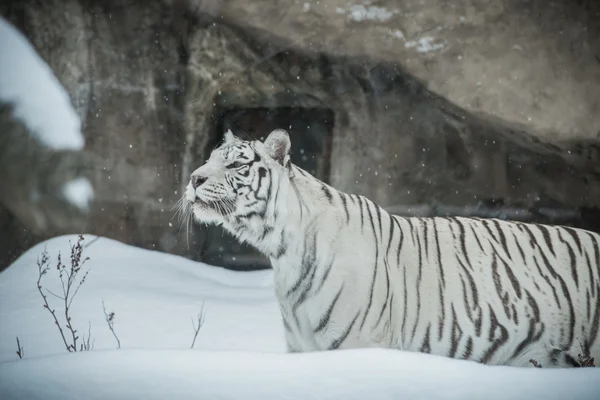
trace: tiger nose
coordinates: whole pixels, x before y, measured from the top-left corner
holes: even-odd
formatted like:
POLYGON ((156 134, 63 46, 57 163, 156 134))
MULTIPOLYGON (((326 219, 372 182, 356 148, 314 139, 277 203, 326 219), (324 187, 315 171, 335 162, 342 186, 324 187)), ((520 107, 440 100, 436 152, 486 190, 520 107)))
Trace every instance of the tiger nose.
POLYGON ((194 189, 196 189, 200 186, 207 181, 208 178, 202 176, 194 175, 191 178, 191 182, 194 189))

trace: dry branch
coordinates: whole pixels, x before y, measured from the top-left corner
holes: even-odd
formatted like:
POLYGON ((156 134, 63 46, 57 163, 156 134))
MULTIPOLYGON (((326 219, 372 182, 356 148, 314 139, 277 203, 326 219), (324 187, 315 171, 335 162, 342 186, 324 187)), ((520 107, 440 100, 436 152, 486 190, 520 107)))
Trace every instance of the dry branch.
MULTIPOLYGON (((37 262, 39 274, 38 273, 37 288, 43 300, 43 307, 51 314, 55 324, 57 327, 64 345, 69 352, 74 352, 78 350, 77 341, 79 337, 76 330, 73 325, 70 310, 73 301, 79 290, 85 281, 89 271, 88 269, 80 279, 79 275, 85 263, 89 260, 89 257, 83 257, 83 248, 84 237, 81 234, 75 244, 70 243, 70 267, 68 268, 62 261, 61 252, 58 253, 56 268, 61 283, 62 291, 62 296, 53 292, 42 286, 42 279, 50 270, 50 261, 48 253, 45 248, 37 262), (58 299, 63 303, 63 312, 65 320, 64 327, 59 320, 55 309, 49 305, 47 293, 58 299)), ((80 350, 90 346, 90 337, 88 336, 86 345, 80 345, 80 350)), ((91 336, 91 325, 88 332, 91 336)))
POLYGON ((104 302, 103 300, 102 303, 103 310, 107 324, 114 337, 117 342, 118 346, 117 348, 120 349, 121 347, 120 341, 114 329, 115 317, 115 313, 113 312, 107 313, 104 302))
POLYGON ((198 314, 196 322, 192 319, 192 323, 194 331, 194 334, 192 343, 190 348, 193 349, 199 332, 204 323, 204 310, 203 312, 204 306, 204 302, 201 307, 200 313, 198 314))
POLYGON ((16 352, 17 356, 18 354, 19 359, 22 359, 24 356, 24 349, 21 345, 18 336, 16 338, 18 349, 16 352))

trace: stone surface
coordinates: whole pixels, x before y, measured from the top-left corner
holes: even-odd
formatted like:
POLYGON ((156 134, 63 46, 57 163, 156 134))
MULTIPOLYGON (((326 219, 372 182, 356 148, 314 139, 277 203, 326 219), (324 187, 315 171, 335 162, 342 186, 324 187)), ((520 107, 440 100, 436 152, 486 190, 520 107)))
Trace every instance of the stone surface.
POLYGON ((232 0, 225 2, 217 0, 189 0, 192 9, 211 14, 218 20, 231 21, 238 25, 263 30, 274 36, 286 39, 292 46, 311 51, 340 55, 361 56, 401 63, 410 74, 423 79, 429 89, 463 108, 523 124, 531 132, 552 141, 600 137, 600 2, 593 0, 410 0, 351 1, 345 0, 312 1, 294 0, 232 0))

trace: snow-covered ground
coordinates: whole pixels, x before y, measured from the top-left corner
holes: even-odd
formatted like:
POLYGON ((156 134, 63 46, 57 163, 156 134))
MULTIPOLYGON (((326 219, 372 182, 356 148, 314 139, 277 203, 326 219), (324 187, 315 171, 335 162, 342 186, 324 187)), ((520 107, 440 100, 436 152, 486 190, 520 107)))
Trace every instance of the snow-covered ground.
POLYGON ((84 138, 80 131, 81 125, 79 117, 73 108, 68 94, 56 77, 51 69, 37 53, 26 37, 4 18, 0 17, 0 103, 6 103, 13 107, 14 116, 20 120, 43 143, 50 148, 58 150, 80 150, 84 145, 84 138))
MULTIPOLYGON (((493 367, 428 355, 376 349, 299 354, 286 354, 282 327, 273 290, 271 271, 245 273, 228 271, 167 254, 139 249, 108 239, 86 235, 89 275, 73 303, 73 322, 80 334, 87 334, 89 322, 94 343, 94 351, 67 354, 49 313, 42 308, 42 300, 36 288, 38 273, 36 262, 45 245, 54 263, 59 249, 64 253, 63 261, 68 262, 69 240, 76 241, 76 236, 58 237, 31 249, 0 275, 0 399, 245 399, 600 399, 600 369, 589 368, 564 370, 493 367), (204 305, 205 320, 193 350, 189 348, 193 338, 192 320, 204 305), (123 347, 117 351, 116 343, 105 322, 102 301, 108 311, 115 312, 115 330, 123 347), (25 357, 20 361, 15 352, 17 335, 24 349, 25 357)), ((61 291, 55 269, 44 276, 42 283, 54 291, 61 291)), ((48 300, 60 311, 59 300, 49 295, 48 300)))

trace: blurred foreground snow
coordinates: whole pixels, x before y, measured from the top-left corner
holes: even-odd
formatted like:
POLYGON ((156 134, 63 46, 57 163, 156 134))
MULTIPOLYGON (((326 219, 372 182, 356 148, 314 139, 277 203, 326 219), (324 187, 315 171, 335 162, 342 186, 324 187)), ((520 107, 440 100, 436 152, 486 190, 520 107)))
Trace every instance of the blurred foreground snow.
POLYGON ((84 139, 80 131, 81 127, 80 119, 73 108, 68 94, 46 63, 37 53, 26 37, 7 21, 0 16, 0 104, 4 103, 13 107, 14 116, 22 122, 40 141, 51 149, 60 150, 81 150, 84 145, 84 139))

